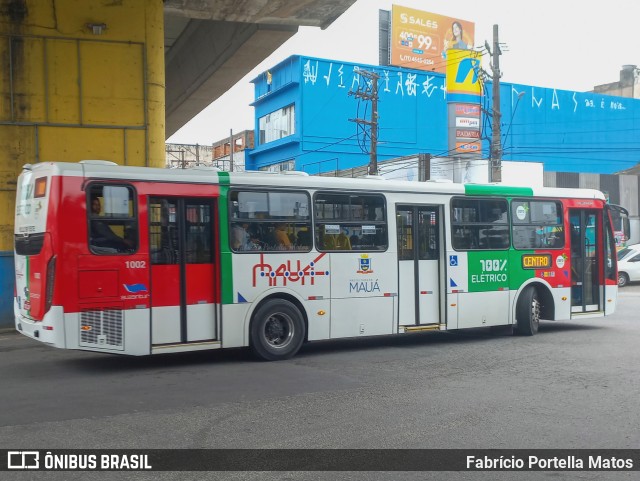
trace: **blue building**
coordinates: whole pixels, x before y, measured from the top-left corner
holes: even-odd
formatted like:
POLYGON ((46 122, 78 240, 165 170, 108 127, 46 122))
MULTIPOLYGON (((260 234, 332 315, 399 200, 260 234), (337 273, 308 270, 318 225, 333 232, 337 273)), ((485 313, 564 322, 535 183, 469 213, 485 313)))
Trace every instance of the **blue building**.
MULTIPOLYGON (((353 94, 359 89, 366 90, 366 80, 360 70, 372 71, 378 75, 378 162, 425 152, 440 157, 450 157, 448 138, 447 101, 443 74, 385 66, 366 65, 300 56, 292 56, 252 80, 255 86, 255 148, 248 153, 246 169, 279 170, 297 169, 314 174, 363 166, 369 162, 369 131, 352 119, 371 120, 371 103, 353 94)), ((543 163, 544 171, 610 174, 633 168, 640 160, 640 101, 635 99, 502 82, 500 90, 501 131, 504 160, 543 163)), ((488 158, 492 126, 492 116, 484 113, 481 121, 482 158, 488 158)), ((487 83, 482 101, 484 112, 492 112, 491 83, 487 83)))

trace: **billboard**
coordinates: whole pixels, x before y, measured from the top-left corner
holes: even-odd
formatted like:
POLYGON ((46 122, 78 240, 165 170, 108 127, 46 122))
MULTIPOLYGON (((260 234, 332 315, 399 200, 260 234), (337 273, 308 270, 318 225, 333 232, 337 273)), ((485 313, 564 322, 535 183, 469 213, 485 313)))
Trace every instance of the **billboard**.
POLYGON ((394 66, 445 73, 446 67, 446 50, 451 49, 472 49, 474 44, 474 23, 446 16, 400 6, 392 5, 391 32, 390 64, 394 66))
MULTIPOLYGON (((446 79, 447 101, 456 101, 480 103, 481 89, 481 85, 479 73, 481 68, 481 55, 477 52, 468 50, 451 49, 447 51, 446 72, 446 79)), ((479 105, 476 105, 476 112, 479 112, 479 105)))

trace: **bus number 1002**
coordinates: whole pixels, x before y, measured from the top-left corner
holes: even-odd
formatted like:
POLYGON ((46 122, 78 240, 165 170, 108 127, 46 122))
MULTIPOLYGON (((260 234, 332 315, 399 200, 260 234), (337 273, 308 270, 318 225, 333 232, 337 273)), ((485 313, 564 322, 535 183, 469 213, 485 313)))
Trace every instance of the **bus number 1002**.
POLYGON ((133 269, 145 269, 146 267, 146 261, 127 261, 125 262, 126 268, 133 269))

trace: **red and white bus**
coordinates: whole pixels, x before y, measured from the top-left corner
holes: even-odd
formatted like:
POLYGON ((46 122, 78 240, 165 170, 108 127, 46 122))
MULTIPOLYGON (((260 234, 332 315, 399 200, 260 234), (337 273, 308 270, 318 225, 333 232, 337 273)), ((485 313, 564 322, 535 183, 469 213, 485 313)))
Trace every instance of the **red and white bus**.
POLYGON ((510 187, 498 185, 398 182, 376 178, 350 179, 308 176, 301 173, 229 173, 210 168, 179 170, 125 167, 104 161, 85 161, 78 163, 43 163, 25 166, 18 183, 15 225, 16 292, 14 305, 16 329, 25 335, 55 347, 136 355, 249 346, 261 359, 274 360, 294 356, 304 341, 508 325, 525 335, 536 334, 540 320, 563 320, 601 317, 615 312, 617 283, 615 244, 610 213, 603 194, 595 190, 510 187))

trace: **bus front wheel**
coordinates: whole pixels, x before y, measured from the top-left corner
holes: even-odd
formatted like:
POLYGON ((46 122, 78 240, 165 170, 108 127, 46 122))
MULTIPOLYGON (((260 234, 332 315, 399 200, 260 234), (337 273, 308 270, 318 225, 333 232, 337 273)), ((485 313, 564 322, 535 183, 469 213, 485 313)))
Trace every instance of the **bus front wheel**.
POLYGON ((536 288, 528 285, 522 293, 518 301, 516 309, 517 330, 520 335, 532 336, 538 332, 540 318, 541 306, 536 288))
POLYGON ((305 329, 302 315, 297 307, 289 301, 281 299, 272 299, 259 307, 252 317, 250 332, 250 343, 253 353, 262 360, 273 361, 287 359, 295 355, 303 343, 305 335, 305 329))

